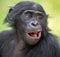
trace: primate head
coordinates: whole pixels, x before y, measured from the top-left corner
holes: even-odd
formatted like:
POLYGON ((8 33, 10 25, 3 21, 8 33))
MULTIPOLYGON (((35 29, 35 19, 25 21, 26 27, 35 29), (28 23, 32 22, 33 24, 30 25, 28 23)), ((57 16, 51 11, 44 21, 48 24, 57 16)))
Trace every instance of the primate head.
MULTIPOLYGON (((25 2, 21 2, 16 5, 15 7, 11 8, 7 16, 6 21, 8 22, 16 29, 17 33, 24 42, 28 44, 33 45, 39 42, 39 41, 42 37, 43 39, 44 33, 46 37, 46 33, 44 32, 47 32, 47 16, 44 10, 41 5, 38 4, 34 2, 30 2, 26 1, 25 2)), ((18 38, 18 37, 17 36, 17 38, 18 38)))

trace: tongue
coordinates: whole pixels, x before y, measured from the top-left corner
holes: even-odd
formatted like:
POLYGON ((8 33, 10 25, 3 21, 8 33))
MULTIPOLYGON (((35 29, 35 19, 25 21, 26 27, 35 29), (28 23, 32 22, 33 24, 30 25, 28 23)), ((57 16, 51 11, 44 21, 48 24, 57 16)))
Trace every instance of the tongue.
POLYGON ((37 34, 33 34, 32 37, 37 37, 37 34))

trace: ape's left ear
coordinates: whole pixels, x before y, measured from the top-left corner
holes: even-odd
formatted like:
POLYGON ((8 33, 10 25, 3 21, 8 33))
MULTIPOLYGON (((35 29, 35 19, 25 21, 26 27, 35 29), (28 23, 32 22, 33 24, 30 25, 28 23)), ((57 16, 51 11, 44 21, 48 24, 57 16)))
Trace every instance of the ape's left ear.
POLYGON ((46 14, 46 18, 50 17, 48 16, 50 15, 46 14))
MULTIPOLYGON (((47 26, 46 25, 46 30, 49 31, 51 31, 51 29, 47 26)), ((49 14, 47 14, 46 17, 47 19, 50 18, 49 14)), ((47 24, 49 23, 47 22, 46 22, 47 24)))
POLYGON ((14 23, 13 19, 14 21, 13 16, 14 15, 12 11, 13 11, 14 8, 12 6, 9 10, 9 11, 6 18, 5 17, 4 23, 10 22, 8 23, 13 24, 14 24, 14 23))
POLYGON ((52 18, 52 15, 51 17, 48 13, 46 16, 48 18, 52 18))

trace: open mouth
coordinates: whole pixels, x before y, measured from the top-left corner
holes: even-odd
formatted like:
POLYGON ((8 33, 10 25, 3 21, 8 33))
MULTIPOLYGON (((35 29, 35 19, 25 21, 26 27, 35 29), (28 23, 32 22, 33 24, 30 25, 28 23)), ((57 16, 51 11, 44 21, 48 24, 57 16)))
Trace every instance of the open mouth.
POLYGON ((35 39, 39 39, 41 36, 41 31, 36 31, 32 32, 28 32, 27 35, 29 38, 35 39))

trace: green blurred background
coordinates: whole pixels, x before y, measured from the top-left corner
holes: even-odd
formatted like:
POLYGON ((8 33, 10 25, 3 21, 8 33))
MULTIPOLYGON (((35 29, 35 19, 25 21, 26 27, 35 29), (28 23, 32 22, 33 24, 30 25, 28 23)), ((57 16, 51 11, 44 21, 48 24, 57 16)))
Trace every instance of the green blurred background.
POLYGON ((38 3, 42 5, 46 12, 49 16, 48 21, 48 25, 50 29, 52 29, 51 33, 52 33, 58 36, 59 38, 58 39, 60 43, 60 0, 0 0, 0 31, 2 31, 8 29, 7 25, 5 24, 3 24, 3 22, 7 14, 10 7, 16 5, 18 2, 23 1, 33 1, 38 3))

